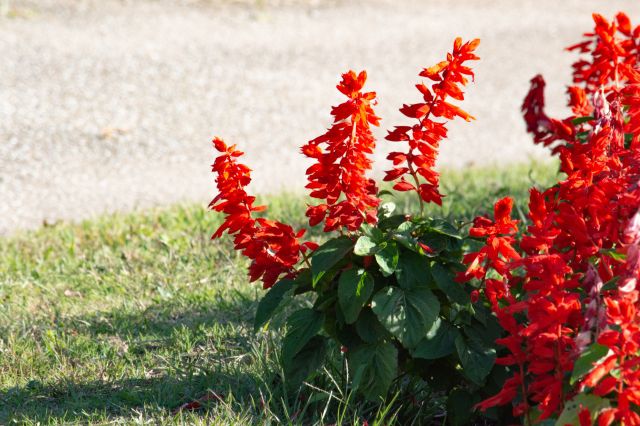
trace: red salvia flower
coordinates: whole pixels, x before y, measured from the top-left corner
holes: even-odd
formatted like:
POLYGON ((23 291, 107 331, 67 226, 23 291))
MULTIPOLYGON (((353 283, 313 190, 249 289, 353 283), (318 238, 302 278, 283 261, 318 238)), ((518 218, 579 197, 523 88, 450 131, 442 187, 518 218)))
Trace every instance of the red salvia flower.
POLYGON ((218 194, 209 205, 211 209, 225 214, 225 220, 215 232, 212 238, 220 238, 225 231, 234 236, 234 248, 253 261, 248 269, 251 282, 262 278, 264 288, 269 288, 283 276, 293 277, 301 252, 315 249, 316 245, 310 242, 300 243, 298 239, 303 236, 304 230, 296 232, 288 225, 275 221, 253 217, 253 213, 266 210, 265 206, 254 206, 255 197, 248 195, 245 188, 251 181, 250 170, 247 166, 238 162, 238 158, 244 154, 233 145, 228 147, 222 139, 216 138, 212 141, 215 148, 220 154, 215 160, 211 170, 217 175, 216 180, 218 194))
POLYGON ((611 23, 599 14, 592 14, 595 24, 594 33, 585 33, 586 40, 567 49, 589 54, 588 58, 582 58, 573 64, 574 71, 573 76, 574 83, 584 84, 585 90, 592 93, 602 88, 609 89, 610 84, 616 85, 638 73, 638 65, 640 61, 638 40, 640 36, 640 26, 632 28, 628 16, 620 12, 611 23))
POLYGON ((633 28, 625 15, 619 14, 612 23, 594 14, 595 30, 586 41, 570 48, 589 55, 574 64, 574 86, 568 89, 573 116, 562 120, 552 119, 544 112, 544 81, 540 75, 534 78, 522 108, 527 126, 536 143, 551 145, 561 161, 560 169, 567 177, 546 191, 530 190, 529 222, 525 235, 505 241, 518 253, 510 256, 508 250, 492 255, 503 243, 497 225, 504 216, 496 206, 494 222, 484 217, 475 219, 469 236, 485 239, 485 244, 479 251, 466 256, 467 271, 460 276, 461 280, 479 279, 484 283, 484 293, 507 336, 496 341, 510 352, 497 360, 499 364, 512 366, 513 375, 501 392, 478 405, 481 409, 512 402, 515 415, 523 415, 536 404, 540 420, 559 415, 565 405, 577 392, 584 391, 609 399, 612 407, 595 414, 583 409, 579 416, 580 424, 591 424, 591 415, 598 418, 598 424, 640 424, 640 355, 640 325, 637 282, 640 272, 640 208, 639 91, 640 80, 639 65, 640 27, 633 28), (567 380, 581 351, 595 341, 610 348, 610 354, 588 374, 578 386, 570 386, 567 380), (616 290, 605 290, 605 283, 616 277, 616 290))
POLYGON ((386 172, 385 181, 396 181, 394 188, 399 191, 415 191, 419 195, 422 207, 424 202, 428 203, 432 202, 441 205, 443 196, 439 191, 439 175, 434 169, 436 163, 440 141, 447 136, 446 122, 437 122, 434 118, 452 120, 457 116, 469 122, 473 117, 448 101, 448 98, 463 101, 464 97, 461 87, 468 83, 468 77, 474 78, 473 72, 464 62, 480 59, 473 53, 479 44, 478 39, 463 43, 461 37, 454 41, 453 51, 447 54, 447 59, 431 67, 424 69, 419 75, 434 81, 430 88, 422 82, 416 85, 423 97, 423 102, 403 106, 400 110, 404 115, 418 121, 412 126, 397 126, 387 135, 386 139, 393 142, 408 142, 408 152, 391 152, 387 158, 393 162, 393 168, 386 172))
POLYGON ((326 133, 312 140, 300 148, 304 155, 316 161, 307 171, 309 183, 305 186, 311 190, 311 197, 326 201, 324 203, 309 207, 306 214, 312 227, 324 220, 326 232, 344 227, 352 231, 358 229, 363 222, 372 223, 377 222, 376 209, 379 203, 375 181, 365 176, 372 164, 370 157, 375 147, 375 140, 369 126, 379 126, 379 119, 371 108, 375 103, 375 92, 361 93, 367 77, 366 71, 358 73, 351 71, 342 75, 342 81, 337 85, 338 90, 346 96, 348 100, 332 109, 331 113, 334 117, 333 125, 326 133))
MULTIPOLYGON (((531 81, 530 89, 523 102, 522 110, 527 127, 527 131, 534 136, 534 143, 538 143, 544 146, 549 146, 558 140, 569 141, 573 140, 575 133, 575 129, 571 122, 572 117, 565 120, 560 120, 549 117, 544 111, 545 105, 544 89, 546 84, 545 80, 541 75, 537 75, 531 81)), ((557 152, 554 148, 553 153, 557 152)))

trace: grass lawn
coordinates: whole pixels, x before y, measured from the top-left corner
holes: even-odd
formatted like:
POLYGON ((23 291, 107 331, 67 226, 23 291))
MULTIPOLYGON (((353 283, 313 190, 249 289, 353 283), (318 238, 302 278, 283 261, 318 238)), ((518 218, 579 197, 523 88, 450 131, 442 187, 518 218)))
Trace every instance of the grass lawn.
MULTIPOLYGON (((346 403, 347 396, 336 386, 316 390, 308 386, 293 394, 282 385, 277 352, 279 332, 269 331, 253 334, 252 321, 258 298, 263 294, 260 284, 247 284, 245 260, 232 250, 229 238, 212 242, 209 238, 221 219, 201 206, 185 205, 128 214, 111 215, 78 224, 58 224, 0 240, 0 424, 105 424, 315 424, 368 418, 371 424, 377 413, 364 405, 346 403), (222 397, 208 402, 201 410, 173 412, 181 405, 207 394, 210 389, 222 397)), ((442 181, 446 197, 443 214, 462 221, 489 211, 497 197, 514 195, 521 215, 526 206, 527 189, 533 184, 546 185, 555 180, 556 164, 536 164, 501 170, 476 170, 444 174, 442 181)), ((266 198, 270 216, 303 227, 305 199, 284 195, 266 198)))

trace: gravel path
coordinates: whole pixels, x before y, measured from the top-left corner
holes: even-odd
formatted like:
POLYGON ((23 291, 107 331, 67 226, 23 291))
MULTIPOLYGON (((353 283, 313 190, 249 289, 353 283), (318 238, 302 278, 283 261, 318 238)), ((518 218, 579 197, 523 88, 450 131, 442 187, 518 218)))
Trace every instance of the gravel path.
MULTIPOLYGON (((268 0, 225 3, 221 0, 179 1, 51 0, 0 0, 0 108, 0 234, 61 219, 81 219, 105 212, 187 200, 207 203, 213 194, 213 182, 209 172, 212 159, 211 136, 219 135, 245 149, 254 173, 254 190, 264 192, 302 188, 306 164, 296 148, 329 125, 329 108, 341 98, 334 88, 340 73, 350 68, 369 70, 368 88, 378 91, 383 127, 404 123, 396 108, 418 98, 414 87, 419 69, 440 60, 456 35, 482 38, 476 84, 469 88, 465 107, 478 121, 453 126, 439 164, 456 167, 524 161, 545 154, 531 145, 518 111, 530 77, 541 71, 547 78, 552 112, 564 113, 564 85, 568 83, 573 55, 563 52, 563 47, 579 39, 581 33, 590 28, 590 11, 599 11, 611 17, 617 10, 626 10, 636 22, 640 20, 639 0, 572 0, 338 1, 293 0, 276 5, 268 0)), ((389 147, 382 142, 377 154, 381 161, 389 147)))

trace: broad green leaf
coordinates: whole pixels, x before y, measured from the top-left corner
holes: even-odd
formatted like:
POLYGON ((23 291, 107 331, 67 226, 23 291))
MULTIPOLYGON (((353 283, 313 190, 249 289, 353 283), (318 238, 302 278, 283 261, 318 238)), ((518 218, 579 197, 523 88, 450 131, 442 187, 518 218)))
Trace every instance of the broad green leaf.
POLYGON ((470 297, 463 288, 464 284, 459 283, 455 281, 455 275, 453 271, 444 267, 443 265, 436 263, 431 267, 431 274, 437 286, 447 297, 447 298, 453 302, 463 305, 470 303, 470 297))
POLYGON ((359 237, 355 245, 354 250, 354 254, 358 256, 366 256, 373 255, 378 250, 377 243, 372 239, 368 236, 364 235, 359 237))
POLYGON ((364 344, 347 353, 349 366, 353 380, 353 387, 358 390, 369 400, 378 400, 385 397, 391 384, 397 373, 397 349, 390 343, 377 343, 373 344, 364 344))
POLYGON ((461 248, 461 240, 445 234, 438 232, 430 231, 423 234, 420 238, 420 242, 425 244, 434 252, 439 253, 443 251, 455 251, 461 248))
POLYGON ((282 356, 284 365, 289 364, 300 351, 321 329, 324 319, 324 314, 315 310, 308 308, 295 311, 287 320, 287 333, 283 339, 282 348, 282 356))
POLYGON ((487 377, 494 365, 496 357, 496 352, 494 348, 489 348, 479 345, 476 341, 472 340, 465 341, 463 336, 461 335, 456 338, 455 343, 456 349, 465 375, 473 382, 479 385, 483 384, 486 377, 487 377))
POLYGON ((402 251, 395 273, 400 286, 406 289, 416 286, 427 286, 431 281, 431 276, 430 272, 429 259, 413 251, 402 251))
POLYGON ((378 224, 379 229, 384 230, 396 229, 403 223, 406 221, 405 215, 401 215, 394 215, 385 218, 381 218, 378 224))
POLYGON ((399 258, 399 251, 397 246, 395 242, 389 242, 385 247, 375 253, 375 258, 379 266, 381 271, 384 276, 389 276, 393 274, 398 264, 399 258))
POLYGON ((418 226, 414 223, 410 221, 405 221, 398 226, 397 229, 398 232, 404 234, 409 234, 414 231, 417 227, 418 226))
POLYGON ((333 308, 337 303, 338 296, 336 292, 320 292, 313 305, 313 309, 324 312, 328 309, 333 308))
POLYGON ((573 371, 570 380, 570 384, 573 385, 593 369, 596 363, 607 355, 609 348, 606 346, 595 343, 585 349, 575 362, 573 371))
POLYGON ((393 233, 392 236, 393 240, 398 242, 403 246, 411 251, 418 251, 419 249, 417 245, 418 241, 417 239, 409 234, 403 233, 393 233))
POLYGON ((283 279, 274 284, 259 302, 254 321, 254 330, 256 331, 268 322, 271 318, 273 314, 280 306, 283 300, 290 298, 294 285, 294 281, 287 279, 283 279))
POLYGON ((313 290, 312 281, 312 276, 310 268, 307 267, 299 270, 298 273, 294 279, 294 295, 304 294, 305 293, 313 290))
POLYGON ((346 323, 350 324, 356 321, 362 308, 368 301, 374 289, 374 279, 363 269, 358 269, 352 268, 342 273, 339 278, 338 295, 339 303, 346 323))
POLYGON ((478 312, 482 313, 482 309, 478 309, 476 313, 476 319, 472 320, 470 324, 464 327, 464 331, 468 339, 476 342, 479 346, 486 347, 494 347, 496 339, 500 338, 503 331, 498 322, 495 316, 491 315, 484 318, 485 322, 483 323, 477 320, 478 312))
POLYGON ((312 283, 314 287, 330 268, 331 268, 346 256, 353 248, 353 241, 347 237, 340 237, 328 241, 313 252, 311 259, 312 283))
POLYGON ((430 330, 425 338, 420 341, 412 353, 414 357, 425 359, 438 359, 453 353, 456 348, 455 342, 460 333, 455 327, 445 320, 438 319, 430 330))
POLYGON ((556 421, 555 426, 575 425, 580 426, 579 417, 579 413, 582 408, 587 408, 591 415, 591 420, 595 421, 601 411, 611 406, 608 400, 595 395, 580 393, 571 400, 566 403, 562 412, 556 421))
POLYGON ((413 348, 423 339, 438 317, 440 308, 438 300, 427 287, 416 287, 405 290, 398 287, 389 286, 382 289, 373 296, 372 303, 372 309, 385 328, 392 334, 399 339, 405 348, 413 348))
POLYGON ((461 239, 457 229, 447 221, 440 219, 433 219, 429 225, 428 228, 432 231, 436 232, 440 234, 452 237, 456 239, 461 239))
POLYGON ((391 336, 389 333, 384 327, 370 308, 364 308, 361 312, 355 324, 356 331, 362 340, 368 343, 374 343, 391 336))
POLYGON ((314 336, 293 358, 290 363, 285 363, 283 367, 289 388, 295 389, 314 372, 318 370, 323 364, 327 351, 326 342, 326 338, 319 336, 314 336))
POLYGON ((364 235, 368 237, 375 242, 378 243, 382 242, 384 239, 384 234, 381 230, 374 226, 370 225, 366 223, 361 224, 361 229, 364 235))

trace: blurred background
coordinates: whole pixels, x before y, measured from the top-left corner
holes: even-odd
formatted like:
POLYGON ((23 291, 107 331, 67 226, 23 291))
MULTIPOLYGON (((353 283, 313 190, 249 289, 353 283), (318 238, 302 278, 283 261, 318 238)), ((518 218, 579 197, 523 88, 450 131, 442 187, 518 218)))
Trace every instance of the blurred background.
MULTIPOLYGON (((297 147, 318 135, 330 124, 329 108, 342 100, 335 87, 343 71, 366 69, 370 75, 366 88, 378 92, 382 126, 377 133, 382 139, 387 128, 408 122, 397 112, 400 105, 420 99, 414 87, 419 70, 444 58, 455 36, 482 39, 476 71, 476 84, 469 86, 463 108, 478 118, 474 123, 453 123, 439 163, 442 167, 498 166, 548 157, 545 151, 534 147, 525 132, 519 109, 531 77, 540 72, 547 78, 549 113, 566 115, 564 91, 576 56, 562 50, 591 28, 591 11, 597 11, 609 17, 624 9, 636 23, 640 18, 639 0, 458 0, 452 1, 263 0, 0 0, 0 235, 66 219, 82 219, 105 212, 187 201, 207 204, 216 191, 210 169, 214 155, 210 142, 214 134, 240 146, 247 154, 246 161, 254 170, 253 190, 263 193, 303 190, 307 164, 297 147)), ((388 166, 384 158, 391 144, 381 140, 377 152, 376 174, 388 166)))

